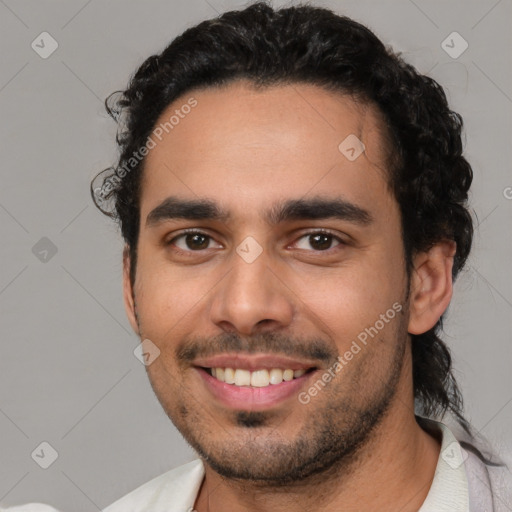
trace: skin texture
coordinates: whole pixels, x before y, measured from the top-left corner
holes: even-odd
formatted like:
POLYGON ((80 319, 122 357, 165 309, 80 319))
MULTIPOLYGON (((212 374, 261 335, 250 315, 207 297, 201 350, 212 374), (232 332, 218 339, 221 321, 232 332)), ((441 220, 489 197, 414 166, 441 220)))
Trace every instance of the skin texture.
POLYGON ((417 511, 428 493, 439 454, 439 442, 420 428, 414 419, 410 333, 421 334, 433 326, 447 307, 452 293, 451 273, 455 244, 443 240, 425 253, 416 254, 408 291, 398 204, 388 189, 385 167, 387 148, 377 110, 347 97, 312 85, 296 84, 256 90, 242 80, 219 89, 196 90, 175 101, 162 116, 162 122, 193 95, 198 104, 147 156, 142 185, 140 234, 135 284, 130 286, 128 250, 124 258, 124 297, 129 320, 142 339, 149 339, 160 349, 160 355, 147 369, 151 384, 165 411, 206 463, 206 475, 195 506, 197 512, 301 510, 344 510, 417 511), (307 391, 351 346, 352 341, 398 302, 402 308, 307 404, 300 403, 297 393, 273 406, 259 408, 249 401, 243 408, 232 408, 216 400, 193 363, 195 357, 228 353, 285 355, 317 369, 304 379, 300 391, 307 391), (347 219, 299 219, 269 225, 264 214, 281 201, 312 198, 343 199, 366 211, 373 221, 361 224, 347 219), (230 213, 229 220, 166 219, 147 224, 147 216, 169 196, 187 200, 210 199, 230 213), (351 162, 337 147, 351 133, 364 142, 366 152, 351 162), (250 235, 263 250, 251 264, 244 260, 235 250, 250 235), (210 238, 179 237, 186 228, 194 228, 210 238), (322 240, 323 246, 313 236, 320 228, 333 234, 322 240))

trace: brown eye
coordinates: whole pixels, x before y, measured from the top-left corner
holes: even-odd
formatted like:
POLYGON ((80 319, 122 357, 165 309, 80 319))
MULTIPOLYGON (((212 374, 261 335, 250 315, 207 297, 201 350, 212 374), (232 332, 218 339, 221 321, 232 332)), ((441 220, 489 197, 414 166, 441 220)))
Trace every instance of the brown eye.
POLYGON ((178 248, 179 250, 187 252, 204 250, 210 248, 210 242, 213 240, 210 236, 198 231, 189 231, 191 232, 186 232, 179 235, 170 240, 167 245, 172 245, 178 248))
POLYGON ((209 238, 201 234, 186 234, 185 237, 185 243, 190 250, 202 249, 206 249, 209 244, 209 238))
POLYGON ((316 251, 326 251, 343 243, 338 237, 328 232, 318 231, 316 232, 308 233, 302 236, 299 240, 304 240, 305 242, 298 242, 296 245, 298 248, 306 250, 311 250, 311 248, 316 251), (337 242, 333 245, 333 242, 337 242))

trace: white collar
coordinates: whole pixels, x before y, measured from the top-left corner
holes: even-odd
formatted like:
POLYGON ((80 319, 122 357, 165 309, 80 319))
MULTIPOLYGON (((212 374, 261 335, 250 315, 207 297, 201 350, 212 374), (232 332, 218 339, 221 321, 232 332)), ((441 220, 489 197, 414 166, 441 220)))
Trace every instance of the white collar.
POLYGON ((428 494, 423 504, 420 508, 418 512, 469 512, 469 499, 468 482, 464 463, 468 455, 466 451, 462 448, 452 432, 447 426, 439 422, 422 418, 424 422, 426 422, 434 428, 440 430, 442 437, 440 453, 432 484, 428 494))

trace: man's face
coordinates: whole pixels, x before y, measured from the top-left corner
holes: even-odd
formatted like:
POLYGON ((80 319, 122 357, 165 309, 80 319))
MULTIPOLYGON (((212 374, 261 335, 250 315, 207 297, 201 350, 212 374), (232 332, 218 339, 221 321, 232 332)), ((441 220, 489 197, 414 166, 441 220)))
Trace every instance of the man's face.
POLYGON ((141 223, 134 294, 137 324, 128 301, 129 314, 142 339, 148 339, 160 349, 160 355, 147 367, 152 386, 166 412, 185 437, 213 468, 226 476, 278 482, 297 479, 322 470, 356 451, 368 439, 376 424, 401 400, 411 400, 402 363, 407 360, 407 285, 398 205, 388 189, 378 117, 372 107, 357 105, 347 97, 309 85, 280 86, 257 91, 240 81, 224 88, 195 91, 174 102, 160 118, 163 123, 193 95, 198 104, 147 155, 141 194, 141 223), (207 201, 228 216, 215 216, 213 207, 184 208, 183 202, 207 201), (360 149, 356 137, 364 143, 365 151, 354 159, 360 149))

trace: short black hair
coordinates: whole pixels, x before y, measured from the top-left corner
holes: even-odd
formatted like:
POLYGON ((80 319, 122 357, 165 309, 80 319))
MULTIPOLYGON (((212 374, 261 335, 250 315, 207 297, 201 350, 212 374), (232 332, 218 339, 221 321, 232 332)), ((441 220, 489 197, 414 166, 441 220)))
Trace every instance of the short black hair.
MULTIPOLYGON (((118 220, 130 256, 132 285, 135 275, 140 219, 140 185, 145 159, 139 156, 159 118, 169 104, 193 89, 223 86, 243 78, 257 87, 302 83, 311 84, 352 96, 359 101, 374 105, 384 120, 385 137, 389 146, 387 166, 389 186, 399 204, 407 272, 410 277, 413 256, 442 240, 456 241, 453 271, 454 279, 464 265, 471 249, 473 226, 467 203, 469 187, 472 181, 472 169, 462 154, 462 117, 449 108, 444 91, 435 80, 419 73, 391 49, 386 47, 373 32, 356 21, 323 8, 305 5, 276 9, 264 2, 257 2, 242 10, 228 12, 190 28, 171 42, 162 52, 147 59, 134 74, 126 90, 116 92, 106 100, 107 111, 119 124, 117 139, 121 155, 115 166, 100 173, 90 186, 93 199, 102 211, 118 220)), ((422 335, 412 335, 413 383, 418 415, 443 416, 449 409, 469 433, 469 425, 463 416, 462 397, 453 374, 450 351, 438 335, 442 325, 442 316, 437 325, 422 335)))

